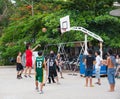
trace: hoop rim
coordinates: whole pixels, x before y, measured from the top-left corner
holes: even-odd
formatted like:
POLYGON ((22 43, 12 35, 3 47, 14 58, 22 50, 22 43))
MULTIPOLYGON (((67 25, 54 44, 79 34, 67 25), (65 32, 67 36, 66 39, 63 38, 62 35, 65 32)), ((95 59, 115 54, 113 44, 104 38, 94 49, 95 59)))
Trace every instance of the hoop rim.
POLYGON ((62 33, 66 32, 67 28, 61 28, 62 33))

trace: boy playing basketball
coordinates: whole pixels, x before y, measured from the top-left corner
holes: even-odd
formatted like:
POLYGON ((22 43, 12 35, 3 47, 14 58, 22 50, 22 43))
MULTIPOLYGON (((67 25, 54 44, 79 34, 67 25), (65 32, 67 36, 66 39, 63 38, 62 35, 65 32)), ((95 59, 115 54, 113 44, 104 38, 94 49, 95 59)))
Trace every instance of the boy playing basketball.
POLYGON ((22 64, 21 63, 21 52, 19 52, 16 60, 16 65, 17 75, 17 79, 21 79, 22 78, 23 68, 22 64))
POLYGON ((39 91, 39 82, 40 84, 40 94, 43 94, 43 90, 42 90, 44 85, 43 80, 44 75, 43 70, 44 67, 46 70, 46 64, 45 59, 42 55, 42 51, 39 51, 38 53, 38 57, 36 57, 35 64, 34 63, 35 74, 35 78, 36 90, 39 91))

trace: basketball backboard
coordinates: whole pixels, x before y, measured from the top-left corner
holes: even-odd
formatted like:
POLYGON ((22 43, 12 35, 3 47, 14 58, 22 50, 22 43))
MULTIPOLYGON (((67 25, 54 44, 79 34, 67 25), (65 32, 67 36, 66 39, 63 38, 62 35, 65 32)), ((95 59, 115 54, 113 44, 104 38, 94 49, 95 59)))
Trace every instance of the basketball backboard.
POLYGON ((61 33, 63 33, 67 31, 70 31, 70 24, 69 15, 66 16, 60 19, 60 25, 61 33))

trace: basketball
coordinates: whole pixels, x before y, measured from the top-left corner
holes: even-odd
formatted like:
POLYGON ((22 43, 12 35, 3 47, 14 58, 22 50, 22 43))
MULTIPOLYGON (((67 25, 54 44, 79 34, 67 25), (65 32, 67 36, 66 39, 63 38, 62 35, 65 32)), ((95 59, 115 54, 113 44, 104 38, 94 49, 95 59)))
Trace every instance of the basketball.
POLYGON ((46 28, 42 28, 42 32, 46 32, 48 30, 46 28))
POLYGON ((29 9, 31 9, 33 7, 29 5, 29 6, 26 7, 29 9))

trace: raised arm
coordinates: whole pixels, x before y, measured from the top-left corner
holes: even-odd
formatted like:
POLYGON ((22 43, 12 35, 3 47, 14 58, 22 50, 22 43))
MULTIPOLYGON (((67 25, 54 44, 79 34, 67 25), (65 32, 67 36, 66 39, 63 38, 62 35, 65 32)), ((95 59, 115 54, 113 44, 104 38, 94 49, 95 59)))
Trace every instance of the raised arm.
POLYGON ((38 47, 42 47, 41 46, 40 44, 36 45, 32 50, 33 51, 37 49, 38 47))

